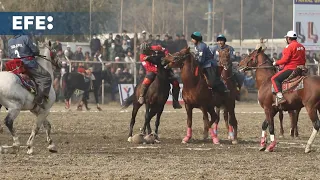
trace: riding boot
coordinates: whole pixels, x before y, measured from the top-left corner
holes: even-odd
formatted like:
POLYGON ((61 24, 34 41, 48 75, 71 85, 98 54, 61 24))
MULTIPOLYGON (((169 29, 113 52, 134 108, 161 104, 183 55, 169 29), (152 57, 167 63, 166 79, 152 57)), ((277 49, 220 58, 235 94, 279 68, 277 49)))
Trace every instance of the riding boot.
POLYGON ((241 87, 237 82, 236 84, 236 89, 237 87, 236 92, 236 100, 239 101, 240 101, 240 91, 241 87))
MULTIPOLYGON (((278 92, 277 91, 276 96, 278 103, 278 105, 282 104, 286 102, 286 100, 283 96, 282 92, 278 92)), ((274 106, 276 106, 276 103, 271 104, 274 106)))
POLYGON ((181 109, 182 107, 179 102, 179 99, 180 87, 173 87, 172 90, 172 94, 173 100, 172 104, 174 109, 181 109))
POLYGON ((40 91, 37 92, 39 93, 35 96, 34 101, 38 106, 44 109, 45 109, 45 104, 44 100, 45 102, 45 97, 43 93, 40 91))
POLYGON ((148 89, 149 85, 145 84, 142 84, 141 87, 140 92, 140 96, 138 100, 139 103, 142 104, 143 104, 145 99, 144 98, 148 89))

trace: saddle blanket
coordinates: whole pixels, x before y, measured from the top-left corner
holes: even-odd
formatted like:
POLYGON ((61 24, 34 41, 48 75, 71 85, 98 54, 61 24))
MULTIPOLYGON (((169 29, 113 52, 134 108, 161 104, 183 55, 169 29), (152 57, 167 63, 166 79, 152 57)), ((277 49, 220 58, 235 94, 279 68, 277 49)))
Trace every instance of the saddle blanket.
MULTIPOLYGON (((303 84, 304 79, 302 79, 298 84, 295 82, 286 82, 282 83, 282 91, 283 93, 296 91, 304 88, 304 82, 303 84)), ((272 93, 275 93, 275 89, 274 89, 273 85, 271 85, 272 93)))
POLYGON ((27 80, 24 78, 19 74, 15 74, 17 78, 18 82, 21 86, 25 88, 30 92, 33 94, 34 94, 38 93, 36 91, 36 83, 35 85, 34 81, 30 80, 27 80))

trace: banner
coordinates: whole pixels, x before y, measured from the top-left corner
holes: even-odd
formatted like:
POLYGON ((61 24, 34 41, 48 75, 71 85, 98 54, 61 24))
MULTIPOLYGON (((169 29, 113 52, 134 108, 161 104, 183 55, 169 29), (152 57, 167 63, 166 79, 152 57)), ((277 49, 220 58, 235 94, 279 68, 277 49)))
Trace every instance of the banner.
POLYGON ((294 0, 293 9, 293 30, 297 31, 298 41, 301 43, 306 47, 306 50, 320 50, 320 43, 319 39, 320 33, 320 0, 294 0))
MULTIPOLYGON (((133 84, 118 84, 118 85, 120 100, 121 105, 122 105, 124 101, 134 93, 134 89, 135 85, 133 84)), ((182 94, 183 84, 180 84, 180 88, 179 101, 181 103, 183 103, 182 94)), ((171 104, 172 102, 172 94, 170 89, 169 96, 167 102, 167 104, 171 104)), ((172 90, 172 85, 170 85, 171 87, 172 90)))

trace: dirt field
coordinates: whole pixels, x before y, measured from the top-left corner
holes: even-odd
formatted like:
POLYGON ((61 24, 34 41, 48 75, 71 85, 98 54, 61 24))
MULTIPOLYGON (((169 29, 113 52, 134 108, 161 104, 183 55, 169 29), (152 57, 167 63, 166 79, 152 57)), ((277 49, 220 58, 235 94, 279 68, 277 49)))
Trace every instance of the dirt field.
MULTIPOLYGON (((258 152, 261 130, 261 123, 264 118, 262 110, 258 104, 238 104, 236 109, 239 126, 239 145, 233 145, 228 141, 224 122, 221 121, 219 131, 222 145, 213 145, 211 141, 202 141, 203 122, 202 117, 198 110, 194 110, 193 136, 194 142, 187 144, 180 144, 186 133, 186 117, 185 110, 175 110, 170 106, 166 107, 161 120, 159 135, 162 143, 153 145, 135 145, 127 142, 128 127, 131 114, 131 107, 124 112, 120 112, 119 105, 113 105, 103 106, 103 112, 96 112, 92 105, 92 112, 76 112, 74 105, 72 111, 64 112, 63 106, 58 104, 53 108, 49 118, 53 126, 52 137, 58 148, 58 153, 54 154, 49 153, 46 148, 45 133, 41 130, 40 135, 35 138, 35 154, 31 156, 26 154, 26 149, 21 148, 18 154, 0 154, 0 179, 7 179, 147 179, 320 179, 320 136, 315 139, 314 151, 308 154, 304 154, 304 147, 313 127, 304 110, 301 114, 299 123, 300 139, 289 139, 289 123, 287 113, 285 117, 285 130, 286 136, 282 139, 278 139, 278 144, 275 153, 258 152)), ((34 118, 31 114, 23 112, 14 123, 22 144, 25 144, 30 133, 34 118)), ((0 143, 12 145, 12 141, 6 127, 4 133, 0 135, 0 143)), ((142 125, 144 113, 142 109, 138 114, 135 130, 136 134, 142 125)), ((279 122, 277 117, 276 122, 276 138, 279 131, 279 122)), ((1 118, 4 119, 5 113, 2 109, 1 118)), ((154 120, 152 120, 152 128, 154 128, 154 120)))

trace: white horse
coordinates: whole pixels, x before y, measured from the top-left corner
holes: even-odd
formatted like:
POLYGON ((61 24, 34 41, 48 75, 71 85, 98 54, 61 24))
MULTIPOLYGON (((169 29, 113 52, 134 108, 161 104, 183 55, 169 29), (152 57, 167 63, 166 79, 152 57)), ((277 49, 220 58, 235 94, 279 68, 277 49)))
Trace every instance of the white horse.
MULTIPOLYGON (((50 152, 58 152, 50 136, 51 129, 51 125, 47 118, 49 114, 50 110, 54 103, 56 98, 55 92, 52 85, 50 91, 48 100, 45 105, 45 109, 41 108, 34 103, 34 95, 22 86, 18 77, 14 73, 4 71, 0 73, 0 104, 8 109, 8 113, 5 119, 5 123, 9 130, 13 138, 13 143, 12 148, 16 150, 20 147, 19 139, 13 127, 13 123, 16 118, 22 110, 29 110, 36 115, 37 119, 33 128, 30 136, 27 142, 28 152, 27 150, 28 155, 33 153, 33 146, 35 137, 38 133, 42 124, 45 129, 47 137, 47 141, 49 144, 48 148, 50 152)), ((51 47, 51 43, 49 40, 48 46, 46 46, 44 54, 45 58, 37 57, 37 61, 39 64, 41 66, 50 73, 53 83, 53 70, 52 65, 58 66, 58 61, 55 57, 55 53, 52 52, 51 47)), ((0 126, 1 133, 4 129, 0 126)))

